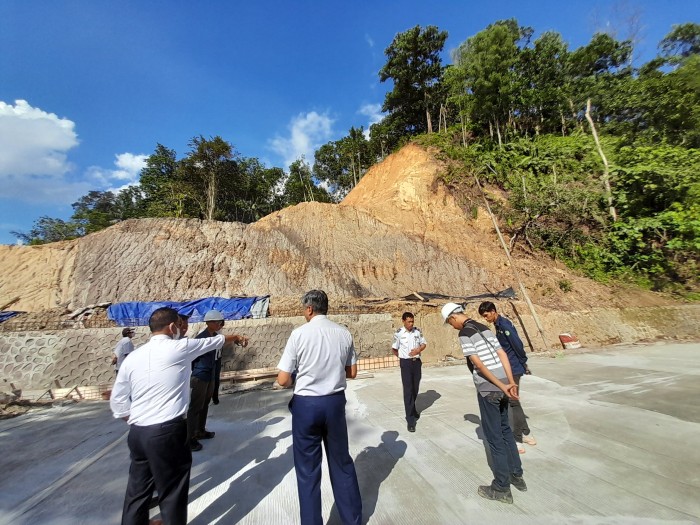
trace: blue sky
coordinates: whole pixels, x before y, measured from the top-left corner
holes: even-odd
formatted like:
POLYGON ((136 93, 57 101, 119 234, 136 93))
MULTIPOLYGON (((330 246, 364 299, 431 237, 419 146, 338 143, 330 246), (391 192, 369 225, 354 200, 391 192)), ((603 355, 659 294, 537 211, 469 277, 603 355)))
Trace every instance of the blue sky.
POLYGON ((40 215, 69 219, 72 203, 90 190, 118 189, 136 181, 144 160, 159 143, 176 150, 179 159, 188 151, 187 143, 193 136, 222 136, 242 154, 285 169, 302 154, 312 163, 316 147, 343 137, 351 126, 367 126, 377 120, 388 84, 379 82, 378 72, 385 62, 384 51, 396 34, 417 25, 435 25, 449 34, 443 59, 449 64, 449 51, 497 19, 513 18, 536 29, 535 37, 547 30, 559 31, 572 49, 586 44, 597 29, 614 28, 619 38, 626 38, 631 27, 637 27, 637 58, 642 63, 655 55, 658 42, 677 23, 700 22, 700 0, 676 0, 600 2, 503 0, 494 2, 424 0, 390 1, 213 1, 0 0, 0 243, 15 243, 11 230, 28 231, 40 215))

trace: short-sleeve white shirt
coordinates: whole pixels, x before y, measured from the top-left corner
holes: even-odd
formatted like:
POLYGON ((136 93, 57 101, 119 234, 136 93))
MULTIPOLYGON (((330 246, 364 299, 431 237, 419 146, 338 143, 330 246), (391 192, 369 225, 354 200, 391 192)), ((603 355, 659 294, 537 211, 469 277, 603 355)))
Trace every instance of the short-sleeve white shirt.
POLYGON ((405 327, 402 327, 394 333, 392 345, 392 349, 398 350, 398 357, 404 359, 416 357, 420 358, 420 355, 414 356, 409 355, 410 351, 422 345, 427 343, 422 333, 419 328, 415 327, 409 332, 405 327))
POLYGON ((134 346, 131 340, 127 335, 118 342, 113 352, 117 358, 117 362, 115 364, 115 370, 119 370, 124 359, 127 355, 134 351, 134 346))
POLYGON ((290 373, 297 371, 297 375, 294 390, 295 395, 312 396, 320 396, 332 394, 345 390, 347 384, 345 367, 355 365, 357 360, 352 337, 347 328, 331 321, 324 315, 315 315, 309 322, 293 330, 288 340, 278 366, 280 370, 290 373))
POLYGON ((120 367, 110 398, 110 406, 115 418, 129 417, 128 423, 145 426, 166 422, 186 414, 189 402, 189 383, 191 372, 191 362, 197 357, 211 351, 221 348, 225 342, 225 337, 221 335, 204 339, 186 339, 174 340, 166 335, 155 335, 145 344, 133 351, 120 367))

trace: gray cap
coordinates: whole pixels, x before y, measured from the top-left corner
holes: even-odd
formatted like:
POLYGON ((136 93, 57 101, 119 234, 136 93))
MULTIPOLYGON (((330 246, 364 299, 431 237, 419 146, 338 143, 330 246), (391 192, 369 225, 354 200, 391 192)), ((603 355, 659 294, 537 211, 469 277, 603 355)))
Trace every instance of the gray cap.
POLYGON ((206 313, 204 317, 204 321, 206 322, 211 321, 224 321, 224 318, 221 312, 217 310, 213 309, 206 313))

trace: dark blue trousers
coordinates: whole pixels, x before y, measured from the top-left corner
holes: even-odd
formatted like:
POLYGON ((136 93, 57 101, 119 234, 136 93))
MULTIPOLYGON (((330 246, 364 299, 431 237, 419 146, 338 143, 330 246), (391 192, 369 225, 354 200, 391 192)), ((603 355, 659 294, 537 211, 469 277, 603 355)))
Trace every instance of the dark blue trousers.
POLYGON ((301 525, 322 525, 321 484, 322 442, 326 452, 331 483, 337 510, 344 525, 360 525, 362 518, 362 503, 354 463, 349 453, 345 406, 346 401, 344 391, 335 394, 324 396, 304 396, 294 395, 289 404, 292 417, 293 450, 299 497, 301 525))
POLYGON ((510 474, 522 476, 523 470, 513 433, 509 424, 508 415, 509 399, 504 393, 500 392, 489 392, 485 397, 478 393, 477 394, 481 417, 481 423, 484 435, 490 450, 492 463, 491 467, 494 477, 491 485, 493 489, 501 491, 510 491, 510 474))
POLYGON ((402 382, 406 420, 409 426, 416 426, 416 421, 419 415, 416 409, 415 403, 418 395, 420 382, 422 375, 422 364, 421 359, 409 359, 401 358, 400 363, 401 376, 402 382))
POLYGON ((147 426, 131 425, 128 437, 128 445, 130 450, 131 462, 122 518, 122 525, 147 525, 149 521, 149 504, 155 487, 158 492, 160 511, 164 523, 170 525, 186 525, 190 471, 192 460, 191 452, 187 440, 187 421, 181 417, 174 420, 159 424, 147 426))

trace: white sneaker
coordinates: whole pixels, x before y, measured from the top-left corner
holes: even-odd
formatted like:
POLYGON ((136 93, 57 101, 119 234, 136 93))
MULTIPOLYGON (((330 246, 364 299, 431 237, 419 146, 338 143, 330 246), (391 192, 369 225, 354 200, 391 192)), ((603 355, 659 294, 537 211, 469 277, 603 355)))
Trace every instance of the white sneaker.
POLYGON ((524 454, 526 451, 522 443, 518 442, 516 442, 517 447, 519 454, 524 454))
POLYGON ((522 442, 532 446, 536 445, 537 443, 536 439, 533 436, 529 435, 523 435, 522 440, 522 442))

